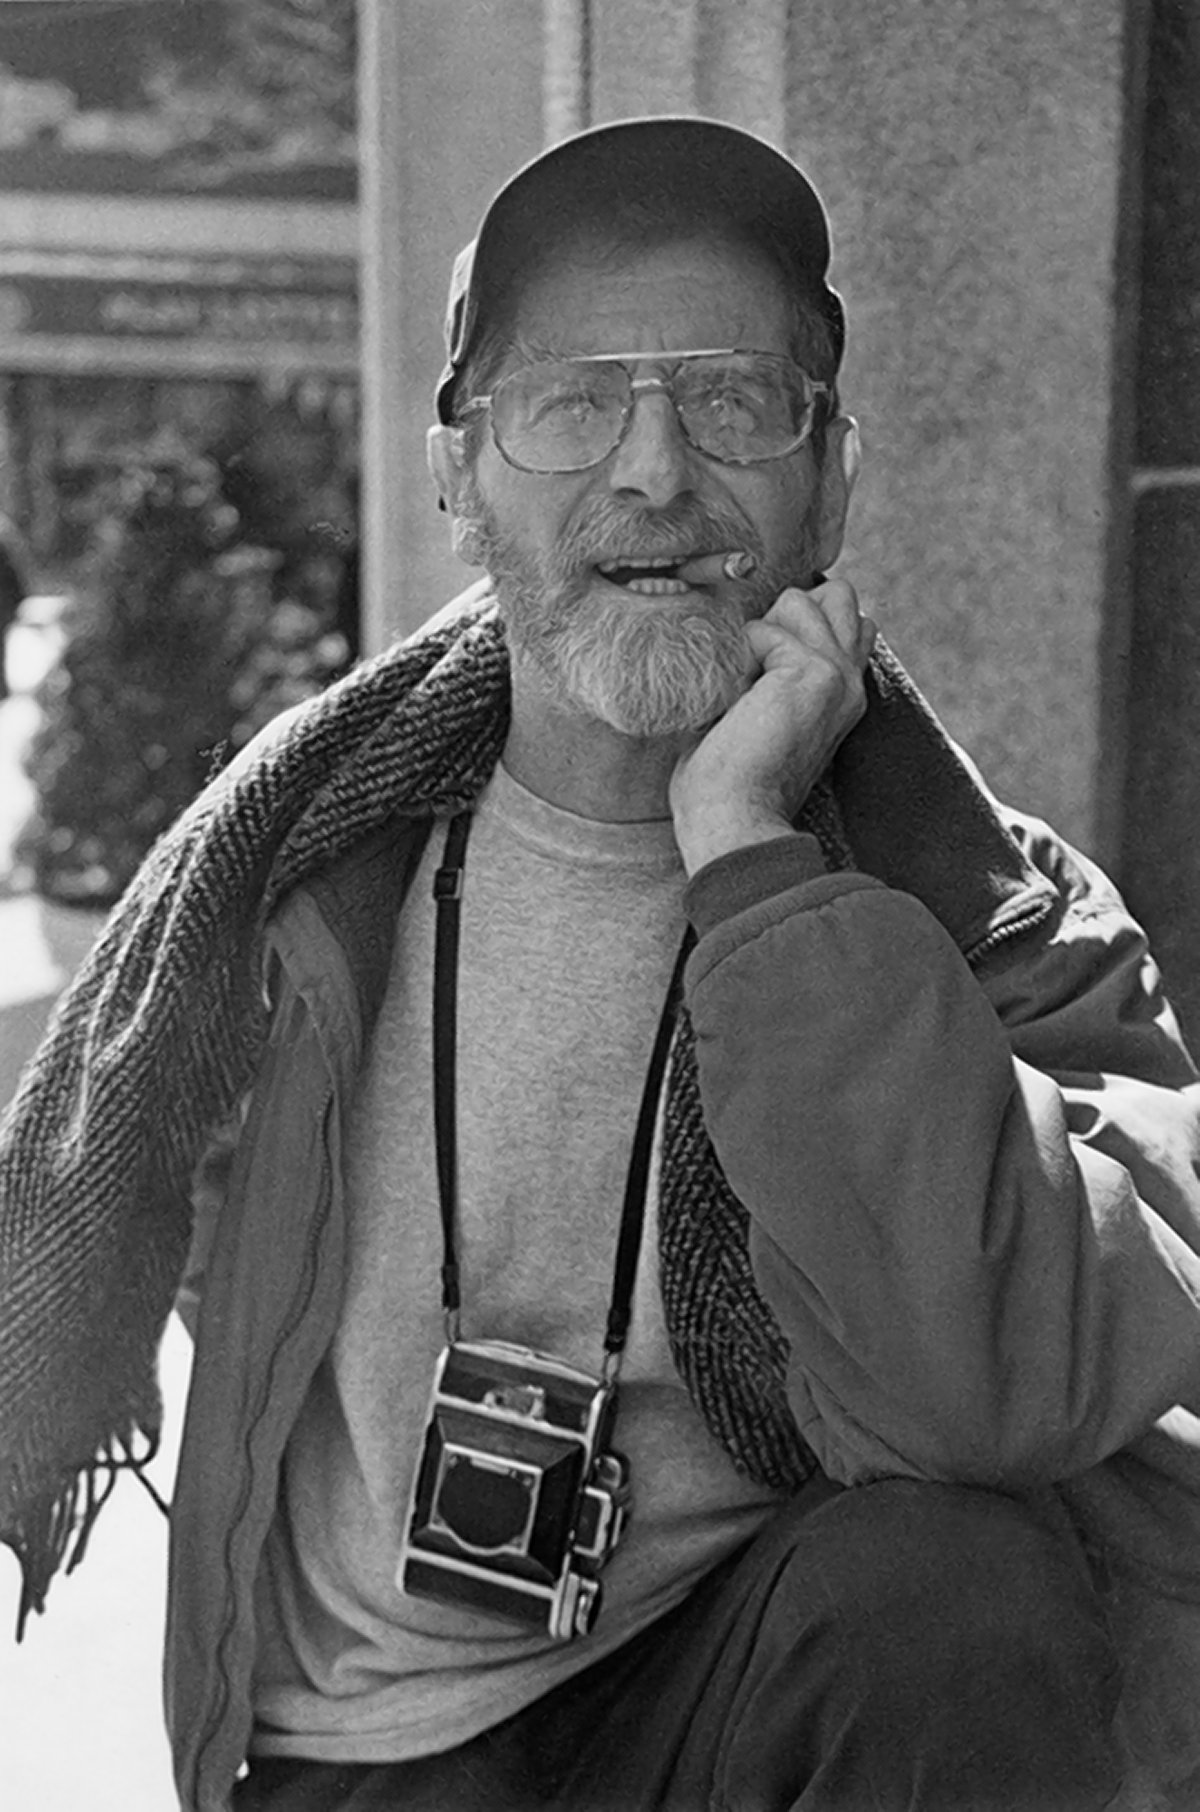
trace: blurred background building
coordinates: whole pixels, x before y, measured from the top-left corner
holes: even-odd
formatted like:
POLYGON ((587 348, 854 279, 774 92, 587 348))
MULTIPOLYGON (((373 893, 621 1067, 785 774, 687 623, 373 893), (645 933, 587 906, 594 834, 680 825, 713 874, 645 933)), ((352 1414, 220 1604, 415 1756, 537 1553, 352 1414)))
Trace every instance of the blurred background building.
POLYGON ((285 551, 289 581, 322 599, 353 536, 358 386, 354 0, 326 0, 318 7, 261 0, 116 0, 110 4, 0 0, 0 510, 21 524, 43 591, 70 585, 114 474, 165 429, 220 463, 224 484, 251 531, 285 551))

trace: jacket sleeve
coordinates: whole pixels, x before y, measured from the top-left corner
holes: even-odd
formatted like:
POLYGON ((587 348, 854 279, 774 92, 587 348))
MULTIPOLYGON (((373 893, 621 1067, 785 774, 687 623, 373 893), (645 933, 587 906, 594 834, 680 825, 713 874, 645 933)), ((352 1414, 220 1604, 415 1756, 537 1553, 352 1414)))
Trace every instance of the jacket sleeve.
POLYGON ((220 1216, 226 1197, 235 1156, 249 1110, 253 1091, 247 1090, 231 1115, 212 1131, 193 1173, 190 1193, 193 1211, 193 1231, 184 1272, 176 1293, 175 1310, 190 1337, 195 1340, 200 1305, 208 1261, 220 1216))
POLYGON ((825 874, 814 840, 801 834, 722 857, 692 879, 687 906, 700 937, 686 979, 706 1120, 722 1165, 749 1213, 755 1275, 791 1346, 789 1389, 798 1424, 829 1475, 846 1484, 894 1474, 1024 1488, 1088 1469, 1143 1433, 1176 1403, 1200 1413, 1200 1092, 1138 929, 1100 873, 1058 845, 1032 851, 1058 887, 1062 907, 1047 928, 1002 945, 977 974, 933 915, 913 897, 860 874, 825 874))

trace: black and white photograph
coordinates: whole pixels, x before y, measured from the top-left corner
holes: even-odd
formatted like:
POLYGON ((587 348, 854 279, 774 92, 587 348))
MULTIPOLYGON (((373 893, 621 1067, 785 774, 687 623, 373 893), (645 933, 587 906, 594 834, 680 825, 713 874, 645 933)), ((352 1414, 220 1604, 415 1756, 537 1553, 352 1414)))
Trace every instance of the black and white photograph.
POLYGON ((6 1812, 1200 1812, 1200 0, 0 0, 0 1804, 6 1812))

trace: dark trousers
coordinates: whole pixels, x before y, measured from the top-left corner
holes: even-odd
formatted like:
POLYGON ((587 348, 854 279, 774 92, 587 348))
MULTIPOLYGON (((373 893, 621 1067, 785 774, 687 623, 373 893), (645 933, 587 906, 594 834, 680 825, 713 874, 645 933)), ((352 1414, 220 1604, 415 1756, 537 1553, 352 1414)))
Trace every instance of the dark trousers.
POLYGON ((707 1578, 680 1607, 619 1650, 519 1714, 454 1751, 405 1763, 352 1765, 260 1759, 236 1792, 237 1812, 515 1812, 532 1807, 615 1812, 661 1808, 676 1812, 875 1812, 920 1808, 924 1812, 1099 1812, 1119 1789, 1120 1769, 1110 1732, 1118 1688, 1117 1665, 1085 1558, 1054 1499, 1035 1505, 977 1489, 890 1481, 842 1492, 807 1493, 780 1513, 756 1540, 707 1578))

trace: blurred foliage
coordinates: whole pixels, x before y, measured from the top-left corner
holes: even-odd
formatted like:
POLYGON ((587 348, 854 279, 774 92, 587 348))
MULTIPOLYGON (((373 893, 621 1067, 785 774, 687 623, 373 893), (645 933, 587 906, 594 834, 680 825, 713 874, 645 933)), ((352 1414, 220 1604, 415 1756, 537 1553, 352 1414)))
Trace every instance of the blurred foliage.
POLYGON ((154 378, 75 373, 13 379, 9 413, 13 487, 41 589, 73 592, 99 523, 111 513, 128 449, 174 434, 220 466, 224 496, 240 513, 242 538, 276 549, 283 557, 276 588, 322 609, 341 582, 341 567, 357 539, 358 401, 356 381, 309 372, 253 382, 199 378, 154 378))
POLYGON ((177 0, 150 8, 133 24, 121 9, 106 32, 90 8, 41 8, 64 16, 42 31, 20 31, 20 23, 0 16, 0 149, 51 144, 63 152, 188 162, 199 181, 239 172, 305 165, 354 166, 356 159, 356 0, 203 0, 177 0))
POLYGON ((145 85, 156 119, 173 128, 174 142, 200 158, 227 166, 249 162, 354 161, 356 154, 356 0, 226 0, 224 50, 219 68, 207 70, 167 58, 147 75, 145 85))
POLYGON ((168 434, 130 453, 111 477, 80 588, 64 615, 65 646, 37 695, 44 716, 25 760, 35 791, 35 810, 18 843, 17 858, 41 893, 63 902, 108 905, 118 897, 151 846, 220 766, 278 711, 321 690, 345 665, 349 649, 319 610, 277 593, 278 553, 243 538, 240 515, 224 495, 219 466, 168 434))

